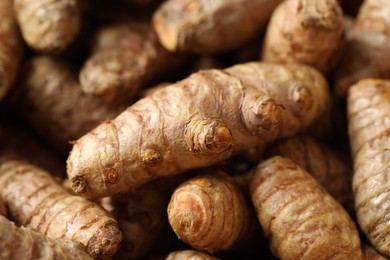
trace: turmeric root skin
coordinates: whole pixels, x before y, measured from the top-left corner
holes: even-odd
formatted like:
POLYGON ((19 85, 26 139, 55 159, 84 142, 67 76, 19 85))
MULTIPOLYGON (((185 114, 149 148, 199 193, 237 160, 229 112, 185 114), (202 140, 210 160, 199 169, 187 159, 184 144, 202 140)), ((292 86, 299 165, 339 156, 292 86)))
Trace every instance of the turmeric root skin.
POLYGON ((81 12, 78 0, 31 0, 27 1, 23 0, 14 0, 14 8, 23 37, 30 47, 40 52, 46 52, 57 53, 61 52, 70 45, 78 34, 81 22, 81 12))
POLYGON ((284 64, 293 63, 299 63, 309 65, 325 73, 334 65, 336 51, 340 45, 343 28, 343 12, 337 0, 323 0, 319 1, 305 0, 287 0, 280 4, 275 10, 268 26, 262 56, 263 62, 272 62, 284 64))
POLYGON ((168 217, 170 225, 179 238, 194 248, 211 253, 231 249, 234 244, 246 234, 250 221, 250 216, 248 206, 241 191, 238 187, 228 175, 222 172, 205 174, 192 178, 183 183, 174 191, 168 206, 168 217))
POLYGON ((117 222, 104 210, 94 203, 77 196, 73 196, 55 182, 48 173, 35 166, 14 158, 8 155, 2 155, 0 159, 0 183, 4 188, 0 190, 0 194, 3 198, 7 206, 11 218, 15 220, 17 224, 27 226, 42 233, 51 238, 73 240, 82 244, 91 256, 105 258, 110 257, 119 249, 121 238, 121 234, 118 228, 117 222))
POLYGON ((267 155, 278 155, 289 158, 312 175, 327 191, 333 197, 344 206, 348 208, 353 208, 353 199, 351 183, 352 169, 352 165, 340 154, 326 145, 306 135, 300 135, 278 141, 267 148, 267 155))
POLYGON ((82 69, 79 76, 82 89, 86 94, 98 96, 110 103, 117 103, 121 101, 129 104, 135 96, 140 88, 149 82, 158 75, 169 70, 171 66, 174 66, 174 61, 179 59, 180 55, 173 55, 163 48, 159 42, 156 35, 149 24, 132 22, 128 23, 118 24, 101 29, 96 36, 93 53, 87 60, 82 69))
POLYGON ((82 92, 77 78, 77 74, 73 71, 71 66, 57 58, 46 55, 38 55, 28 60, 24 65, 20 73, 21 79, 15 87, 15 91, 11 94, 10 104, 15 111, 25 120, 42 136, 49 139, 52 145, 58 149, 62 154, 67 154, 71 147, 70 142, 79 138, 105 120, 114 118, 121 111, 127 107, 123 105, 117 106, 106 104, 99 99, 95 97, 87 95, 82 92))
POLYGON ((290 136, 307 126, 325 109, 328 99, 328 88, 325 80, 316 70, 302 65, 292 65, 287 67, 254 62, 235 66, 224 70, 211 70, 201 71, 175 84, 156 90, 127 109, 113 120, 106 122, 76 141, 67 161, 67 172, 74 191, 85 197, 94 198, 127 191, 140 186, 153 179, 159 177, 174 175, 189 169, 201 167, 217 163, 244 149, 268 143, 279 137, 290 136))
POLYGON ((365 79, 350 87, 348 98, 349 132, 352 154, 354 162, 353 190, 355 197, 355 207, 359 224, 362 230, 372 244, 378 251, 386 256, 390 257, 390 180, 390 169, 389 165, 390 153, 390 81, 383 80, 365 79))
POLYGON ((161 42, 169 51, 188 51, 198 53, 212 53, 228 51, 238 47, 255 36, 259 29, 266 24, 274 8, 282 1, 280 0, 246 0, 242 1, 232 0, 203 1, 199 0, 168 0, 155 12, 153 19, 153 24, 161 42))
POLYGON ((262 226, 266 236, 270 239, 271 251, 279 258, 288 260, 299 259, 361 259, 362 255, 360 240, 356 226, 342 206, 328 194, 310 175, 289 159, 276 156, 258 164, 250 183, 250 191, 253 203, 257 212, 258 219, 262 226))
POLYGON ((53 260, 64 260, 68 259, 81 260, 87 260, 92 259, 85 251, 74 242, 65 240, 65 241, 56 240, 49 238, 42 234, 31 229, 23 227, 19 228, 13 223, 2 216, 0 216, 0 259, 5 260, 23 259, 30 260, 38 259, 53 260))

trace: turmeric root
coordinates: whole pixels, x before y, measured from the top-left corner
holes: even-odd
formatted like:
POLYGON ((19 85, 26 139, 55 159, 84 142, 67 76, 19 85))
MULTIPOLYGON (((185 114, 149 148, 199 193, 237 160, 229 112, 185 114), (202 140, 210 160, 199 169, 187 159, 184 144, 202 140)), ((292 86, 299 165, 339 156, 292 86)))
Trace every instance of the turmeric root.
POLYGON ((285 63, 299 63, 309 65, 325 73, 334 65, 335 58, 335 54, 341 42, 341 38, 343 31, 343 12, 337 0, 319 0, 315 1, 309 0, 287 0, 280 4, 273 13, 267 29, 262 56, 262 60, 266 62, 285 63))
POLYGON ((0 159, 0 184, 2 188, 0 194, 6 204, 10 218, 16 221, 17 224, 29 227, 42 233, 48 237, 55 239, 64 239, 73 240, 82 244, 91 256, 104 258, 112 256, 120 246, 121 234, 117 226, 117 222, 103 209, 94 203, 77 196, 73 196, 67 193, 62 187, 57 184, 47 172, 37 167, 7 155, 2 155, 0 159))
POLYGON ((343 48, 344 50, 340 60, 334 71, 332 79, 335 93, 340 97, 346 97, 350 86, 362 79, 369 78, 386 78, 390 77, 390 64, 382 61, 390 60, 390 33, 388 29, 390 26, 390 2, 386 0, 366 0, 360 9, 356 20, 352 28, 346 35, 346 41, 343 48))
POLYGON ((160 6, 153 16, 153 25, 163 46, 169 50, 174 51, 188 51, 198 53, 213 53, 222 52, 234 49, 240 46, 255 36, 258 31, 266 24, 273 10, 283 0, 246 0, 242 1, 234 0, 217 1, 185 0, 168 0, 160 6))
POLYGON ((91 57, 87 59, 80 73, 80 81, 82 89, 85 93, 95 95, 101 97, 108 102, 119 102, 119 100, 126 100, 128 105, 141 86, 143 86, 158 75, 163 73, 174 67, 175 63, 179 63, 179 57, 176 57, 163 48, 159 42, 156 35, 149 24, 138 22, 129 22, 114 25, 101 29, 96 36, 93 53, 91 57))
POLYGON ((16 77, 17 71, 19 66, 21 62, 23 46, 22 40, 19 34, 14 15, 12 3, 12 0, 0 0, 0 68, 0 101, 3 99, 13 84, 16 77))
POLYGON ((264 145, 280 137, 291 136, 310 124, 327 107, 328 93, 327 84, 323 77, 314 69, 301 65, 284 66, 254 62, 234 66, 223 70, 207 70, 198 72, 183 80, 171 85, 158 89, 128 108, 112 121, 107 121, 76 141, 67 161, 67 171, 73 190, 80 195, 90 198, 95 198, 127 191, 140 186, 155 178, 174 175, 192 168, 197 168, 221 162, 239 151, 258 145, 264 145))
POLYGON ((0 216, 0 259, 5 260, 12 260, 16 259, 25 260, 43 259, 48 260, 64 260, 68 259, 83 260, 87 260, 92 259, 85 251, 74 242, 65 240, 62 241, 49 238, 31 229, 23 227, 19 228, 13 223, 2 216, 0 216))
POLYGON ((257 167, 251 180, 250 187, 253 204, 257 212, 258 219, 262 226, 266 236, 270 239, 271 250, 278 258, 285 259, 361 259, 362 255, 360 241, 357 229, 354 223, 339 203, 335 200, 306 172, 291 160, 279 156, 275 156, 260 163, 257 167))
POLYGON ((368 79, 362 80, 350 88, 348 98, 348 102, 349 132, 352 154, 354 161, 353 191, 355 196, 355 206, 358 222, 363 232, 376 250, 390 258, 390 184, 389 180, 390 176, 389 166, 390 150, 390 81, 382 80, 368 79))
POLYGON ((166 260, 218 260, 219 258, 214 257, 202 252, 194 250, 183 250, 179 251, 176 251, 172 252, 167 256, 166 260))
POLYGON ((177 177, 156 180, 130 193, 123 194, 116 196, 103 198, 101 204, 104 208, 113 214, 119 225, 123 237, 121 247, 115 256, 118 259, 142 259, 149 252, 156 241, 166 227, 169 227, 167 216, 167 208, 171 194, 178 184, 181 179, 177 177))
POLYGON ((14 0, 14 8, 20 29, 24 39, 30 47, 40 52, 50 52, 57 53, 61 52, 69 46, 77 36, 80 29, 81 19, 81 12, 78 0, 31 0, 27 1, 23 0, 14 0))
POLYGON ((219 172, 200 175, 182 183, 173 193, 168 206, 168 217, 170 225, 179 238, 194 248, 211 253, 231 249, 241 239, 247 234, 250 226, 250 212, 241 190, 227 174, 219 171, 219 172))
POLYGON ((333 197, 344 206, 350 206, 349 204, 353 205, 351 182, 352 174, 352 169, 351 164, 348 164, 347 159, 337 152, 324 144, 317 141, 315 139, 308 136, 301 135, 290 138, 277 141, 277 142, 269 147, 266 152, 268 156, 273 156, 278 155, 289 158, 312 175, 327 191, 333 197))
POLYGON ((57 59, 47 56, 35 56, 25 63, 20 74, 21 78, 10 100, 11 105, 40 135, 48 138, 51 143, 63 154, 67 154, 71 146, 69 142, 78 138, 102 122, 107 119, 114 118, 124 107, 116 107, 105 104, 101 100, 84 94, 81 90, 76 75, 69 65, 57 59))

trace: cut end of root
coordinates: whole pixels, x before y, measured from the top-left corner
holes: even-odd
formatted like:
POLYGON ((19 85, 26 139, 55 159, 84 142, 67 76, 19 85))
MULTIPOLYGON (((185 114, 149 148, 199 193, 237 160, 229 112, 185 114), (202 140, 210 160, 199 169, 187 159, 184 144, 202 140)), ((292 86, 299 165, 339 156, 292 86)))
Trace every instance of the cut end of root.
POLYGON ((156 32, 158 36, 159 40, 164 47, 170 51, 174 51, 178 50, 178 36, 176 31, 175 28, 170 28, 170 26, 166 24, 165 25, 164 18, 159 16, 162 16, 160 15, 155 15, 153 18, 153 25, 156 32))
POLYGON ((120 247, 122 238, 122 235, 117 226, 117 223, 113 221, 107 221, 104 226, 100 228, 98 232, 89 240, 86 247, 89 254, 95 258, 102 259, 108 259, 112 257, 116 253, 120 247))
POLYGON ((78 176, 71 178, 71 180, 70 181, 72 190, 77 194, 81 194, 86 192, 85 191, 87 190, 88 183, 87 185, 87 180, 82 176, 78 176))

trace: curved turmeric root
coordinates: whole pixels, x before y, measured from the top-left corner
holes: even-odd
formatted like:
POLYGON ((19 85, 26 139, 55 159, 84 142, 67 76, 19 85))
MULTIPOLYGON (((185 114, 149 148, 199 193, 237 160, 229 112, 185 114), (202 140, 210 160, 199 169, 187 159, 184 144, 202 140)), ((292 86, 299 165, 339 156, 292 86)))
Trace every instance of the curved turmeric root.
POLYGON ((272 62, 284 64, 289 63, 299 63, 309 65, 324 73, 326 73, 334 64, 336 52, 341 42, 341 38, 343 31, 343 12, 337 0, 287 0, 280 4, 273 13, 267 29, 262 56, 263 62, 272 62))
POLYGON ((348 98, 349 134, 352 153, 354 162, 353 190, 355 197, 355 206, 358 222, 360 227, 371 243, 378 251, 386 256, 390 257, 390 165, 389 165, 390 153, 390 81, 382 80, 366 79, 368 80, 362 80, 350 87, 348 98))
POLYGON ((362 255, 359 235, 356 226, 347 213, 337 201, 332 198, 315 179, 289 159, 276 156, 258 164, 250 183, 250 190, 253 203, 257 212, 258 219, 262 226, 266 236, 270 239, 271 251, 278 257, 282 259, 355 259, 361 259, 362 255))
POLYGON ((81 21, 81 7, 77 0, 31 0, 27 1, 23 0, 14 0, 14 8, 20 29, 24 39, 31 48, 41 52, 51 52, 56 53, 61 52, 70 45, 79 33, 81 21))
POLYGON ((198 72, 177 83, 158 89, 128 108, 115 119, 102 124, 75 142, 67 162, 67 171, 73 190, 84 197, 94 198, 126 191, 138 187, 155 178, 177 174, 192 168, 199 168, 217 163, 244 149, 269 143, 279 137, 291 136, 310 124, 315 118, 323 112, 329 100, 327 82, 315 69, 300 65, 284 66, 253 62, 234 66, 224 70, 207 70, 198 72))
POLYGON ((92 259, 85 251, 74 242, 65 240, 64 241, 56 240, 46 237, 46 236, 31 229, 23 227, 19 228, 13 223, 2 216, 0 216, 0 259, 5 260, 23 259, 26 260, 42 259, 49 260, 64 260, 68 259, 81 260, 87 260, 92 259))
POLYGON ((0 156, 0 184, 3 188, 0 191, 0 195, 4 200, 7 206, 9 216, 16 221, 18 225, 27 226, 42 233, 48 237, 55 239, 66 239, 76 241, 83 245, 88 253, 94 257, 110 257, 116 252, 120 245, 121 235, 116 222, 108 213, 96 204, 78 196, 73 196, 67 193, 66 190, 57 184, 47 172, 37 167, 7 155, 0 156))
POLYGON ((18 68, 21 62, 22 56, 23 44, 16 22, 12 2, 12 0, 0 0, 0 69, 0 101, 3 99, 13 84, 15 80, 18 68))

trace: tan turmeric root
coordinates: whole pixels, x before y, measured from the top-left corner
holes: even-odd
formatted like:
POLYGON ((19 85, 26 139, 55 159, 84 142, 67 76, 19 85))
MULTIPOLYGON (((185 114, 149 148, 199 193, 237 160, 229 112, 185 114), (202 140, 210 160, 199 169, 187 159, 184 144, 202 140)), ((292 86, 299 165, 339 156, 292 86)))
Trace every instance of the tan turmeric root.
POLYGON ((179 63, 180 55, 174 55, 163 48, 159 42, 155 33, 148 23, 134 22, 127 22, 103 28, 97 33, 93 47, 93 52, 91 57, 87 59, 80 73, 80 81, 83 92, 101 97, 108 102, 116 102, 124 100, 129 104, 141 86, 143 86, 158 75, 171 70, 174 65, 179 63))
POLYGON ((286 0, 277 7, 273 13, 267 29, 262 55, 262 60, 266 62, 285 63, 299 63, 309 65, 319 70, 323 73, 327 73, 330 68, 335 64, 335 55, 341 42, 341 38, 343 31, 343 12, 337 0, 286 0))
POLYGON ((360 240, 356 226, 347 213, 338 202, 331 197, 317 181, 300 167, 289 159, 277 156, 259 163, 251 180, 250 188, 253 204, 257 212, 258 219, 262 226, 266 236, 270 239, 271 250, 278 258, 285 259, 361 259, 362 255, 360 240))
POLYGON ((14 15, 12 0, 0 0, 0 68, 0 101, 3 99, 13 84, 16 77, 17 71, 19 66, 21 62, 23 45, 17 26, 14 15))
POLYGON ((231 249, 241 239, 248 233, 250 225, 250 214, 249 207, 239 186, 234 183, 233 179, 223 172, 218 171, 191 178, 180 185, 173 193, 168 206, 168 217, 171 227, 179 238, 194 248, 211 253, 231 249))
POLYGON ((212 1, 192 0, 168 0, 160 6, 153 16, 153 24, 160 40, 164 47, 172 51, 188 51, 198 53, 213 53, 222 52, 234 49, 240 46, 255 36, 262 27, 265 26, 273 10, 283 0, 246 0, 242 1, 238 0, 212 1))
POLYGON ((94 203, 77 196, 69 195, 62 187, 57 184, 47 172, 35 166, 3 154, 0 158, 0 184, 2 188, 0 194, 6 204, 10 218, 16 221, 17 224, 29 227, 42 233, 48 237, 55 239, 66 239, 78 242, 84 246, 86 250, 91 256, 104 258, 112 256, 119 249, 121 238, 121 234, 118 229, 117 222, 103 209, 94 203))
POLYGON ((350 86, 361 79, 370 78, 386 78, 390 77, 390 63, 384 61, 390 60, 390 30, 387 29, 390 27, 390 1, 386 0, 366 0, 361 7, 356 20, 352 28, 346 35, 347 36, 342 55, 339 63, 334 71, 333 79, 334 90, 337 95, 341 97, 346 97, 350 86))
POLYGON ((19 228, 13 223, 4 217, 0 215, 0 259, 5 260, 12 260, 16 259, 21 260, 33 260, 37 259, 54 260, 64 260, 68 259, 83 260, 92 259, 86 252, 73 241, 64 240, 62 241, 49 238, 40 233, 28 228, 22 227, 19 228))
POLYGON ((254 62, 234 66, 223 70, 207 70, 198 72, 179 82, 159 89, 132 105, 113 120, 105 122, 75 142, 67 162, 67 171, 73 190, 80 195, 90 198, 95 198, 127 191, 140 186, 155 178, 174 175, 192 168, 198 168, 217 163, 244 149, 269 143, 279 137, 291 136, 310 124, 327 107, 328 93, 327 84, 323 77, 314 69, 300 65, 284 66, 254 62))
POLYGON ((23 0, 14 0, 14 8, 20 29, 24 39, 30 47, 40 52, 48 52, 57 53, 61 52, 71 44, 79 33, 81 21, 81 14, 80 5, 78 0, 31 0, 27 1, 23 0))
POLYGON ((171 194, 181 180, 180 176, 170 178, 160 179, 150 183, 132 192, 116 196, 103 198, 101 204, 104 208, 113 214, 118 223, 123 237, 121 247, 114 257, 117 259, 142 259, 151 249, 158 238, 161 238, 161 234, 165 228, 169 226, 167 215, 167 208, 171 194))
POLYGON ((343 156, 323 143, 319 142, 313 138, 305 135, 301 135, 278 141, 274 144, 267 148, 266 153, 269 156, 273 156, 278 155, 289 158, 309 173, 326 189, 328 193, 344 206, 351 206, 353 209, 353 198, 351 185, 352 173, 352 168, 351 164, 348 164, 347 158, 343 158, 343 156))
POLYGON ((18 113, 42 136, 48 139, 58 150, 64 154, 68 153, 71 146, 69 142, 78 138, 92 129, 105 120, 116 117, 115 116, 126 107, 116 107, 105 104, 100 99, 86 95, 81 90, 77 78, 77 74, 71 69, 69 65, 57 59, 47 56, 36 56, 27 61, 20 74, 21 79, 14 92, 10 101, 12 107, 18 113))
POLYGON ((167 256, 166 260, 218 260, 219 258, 211 256, 205 253, 199 251, 193 250, 182 250, 180 251, 176 251, 172 252, 167 256))
POLYGON ((355 206, 358 222, 363 232, 376 250, 390 258, 390 206, 389 202, 390 198, 390 169, 389 165, 390 153, 390 81, 382 80, 368 79, 362 80, 350 88, 348 98, 348 102, 349 132, 352 154, 354 161, 353 191, 355 196, 355 206))

